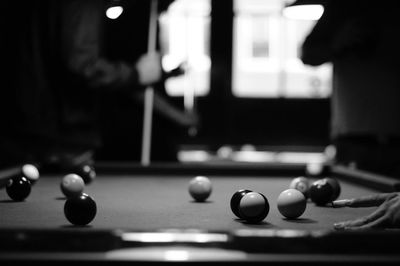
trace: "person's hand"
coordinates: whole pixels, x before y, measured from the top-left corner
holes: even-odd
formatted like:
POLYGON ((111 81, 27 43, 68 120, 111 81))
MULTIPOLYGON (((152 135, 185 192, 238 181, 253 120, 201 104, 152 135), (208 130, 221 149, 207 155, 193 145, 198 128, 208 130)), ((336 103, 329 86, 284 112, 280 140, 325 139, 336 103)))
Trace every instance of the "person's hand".
POLYGON ((138 73, 138 79, 140 84, 144 86, 150 85, 155 83, 161 80, 162 76, 161 57, 159 53, 149 53, 151 54, 146 54, 141 56, 137 62, 136 64, 136 68, 138 73))
POLYGON ((165 80, 172 77, 176 77, 185 74, 188 70, 187 63, 185 62, 183 63, 180 64, 180 65, 173 69, 169 71, 163 73, 163 79, 165 80))
POLYGON ((195 128, 199 127, 200 121, 199 115, 195 111, 192 111, 188 112, 184 112, 180 117, 178 121, 178 122, 181 126, 188 127, 188 128, 193 127, 195 128))
POLYGON ((380 194, 353 199, 339 200, 332 203, 333 207, 365 207, 380 206, 374 212, 369 215, 354 220, 339 222, 334 224, 334 228, 337 230, 358 230, 378 228, 391 228, 400 227, 400 193, 383 193, 380 194))

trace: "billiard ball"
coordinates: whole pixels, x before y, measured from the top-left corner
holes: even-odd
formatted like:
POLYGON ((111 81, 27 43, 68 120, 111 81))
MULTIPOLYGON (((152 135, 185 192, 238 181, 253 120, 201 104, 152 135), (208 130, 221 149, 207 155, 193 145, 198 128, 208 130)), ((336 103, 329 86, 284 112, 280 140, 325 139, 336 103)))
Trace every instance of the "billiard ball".
POLYGON ((305 172, 307 176, 318 176, 322 174, 324 166, 322 163, 318 162, 310 162, 312 163, 308 163, 306 166, 305 172))
POLYGON ((66 218, 70 223, 74 225, 83 226, 88 224, 95 218, 97 211, 97 207, 96 203, 92 197, 85 193, 81 193, 81 194, 67 199, 64 205, 64 213, 66 218))
POLYGON ((328 145, 324 150, 324 154, 327 161, 333 162, 335 160, 337 152, 336 147, 333 145, 328 145))
POLYGON ((307 202, 306 198, 302 192, 296 189, 288 189, 280 193, 277 200, 277 206, 280 213, 284 216, 289 219, 294 219, 300 217, 304 212, 306 208, 307 202))
POLYGON ((80 166, 74 168, 72 172, 80 176, 83 180, 85 184, 90 184, 95 179, 96 175, 96 173, 94 167, 90 165, 86 164, 82 165, 78 165, 80 166))
POLYGON ((326 179, 321 179, 316 181, 311 185, 311 186, 309 191, 311 200, 317 205, 321 205, 319 206, 325 205, 332 200, 334 192, 334 188, 330 185, 326 179))
POLYGON ((340 184, 337 179, 328 177, 329 178, 325 178, 328 183, 330 184, 333 189, 333 192, 332 197, 330 201, 332 201, 336 200, 339 196, 341 192, 341 188, 340 184))
POLYGON ((36 183, 40 176, 40 174, 38 169, 35 165, 31 164, 24 164, 21 169, 21 175, 25 177, 30 181, 31 185, 33 185, 36 183))
POLYGON ((224 159, 228 159, 232 157, 233 153, 234 152, 232 147, 228 145, 226 146, 222 146, 218 149, 216 153, 219 158, 224 159))
POLYGON ((84 182, 82 178, 76 174, 68 174, 63 177, 63 178, 60 184, 60 187, 62 192, 67 198, 80 195, 83 191, 85 186, 84 182))
POLYGON ((269 212, 270 206, 269 208, 269 203, 266 197, 260 193, 256 192, 249 192, 242 197, 239 203, 239 211, 240 217, 250 223, 258 223, 265 219, 269 212))
POLYGON ((195 201, 202 202, 206 200, 210 195, 212 191, 212 186, 211 182, 208 177, 202 176, 197 176, 190 180, 188 191, 189 189, 189 194, 192 196, 195 201))
POLYGON ((239 218, 241 218, 240 216, 239 209, 239 205, 240 201, 244 195, 245 195, 250 192, 252 192, 251 190, 243 189, 236 191, 232 196, 230 202, 230 207, 233 213, 239 218))
POLYGON ((29 195, 31 192, 31 184, 28 179, 22 176, 18 177, 15 177, 8 180, 8 184, 6 186, 6 191, 10 198, 14 200, 15 201, 22 201, 26 199, 29 195))
POLYGON ((300 176, 301 177, 294 178, 291 182, 289 186, 289 188, 294 189, 296 189, 302 193, 307 199, 309 196, 309 188, 310 186, 309 181, 306 177, 300 176))

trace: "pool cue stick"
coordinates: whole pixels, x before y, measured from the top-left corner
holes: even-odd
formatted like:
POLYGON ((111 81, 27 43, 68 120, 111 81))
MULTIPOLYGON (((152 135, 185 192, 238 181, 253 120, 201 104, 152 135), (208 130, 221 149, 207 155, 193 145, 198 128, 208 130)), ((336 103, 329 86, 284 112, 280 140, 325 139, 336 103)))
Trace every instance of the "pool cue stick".
POLYGON ((1 170, 0 171, 0 189, 5 188, 8 183, 11 177, 16 175, 20 173, 21 171, 21 166, 14 166, 9 168, 1 170))
MULTIPOLYGON (((185 112, 188 114, 192 114, 195 110, 195 91, 193 86, 189 83, 189 79, 188 75, 185 70, 184 79, 185 79, 184 98, 184 104, 185 112)), ((194 137, 197 133, 197 129, 194 125, 189 127, 188 132, 189 136, 194 137)))
POLYGON ((39 172, 40 164, 36 163, 26 163, 28 164, 24 164, 20 165, 20 164, 8 167, 0 170, 0 189, 2 189, 7 186, 8 182, 9 184, 10 179, 21 176, 22 177, 23 176, 29 180, 32 184, 38 180, 39 179, 39 175, 35 177, 29 176, 27 176, 22 167, 30 165, 36 167, 39 172))
MULTIPOLYGON (((188 114, 192 114, 195 110, 195 89, 189 81, 189 77, 187 72, 188 68, 185 70, 184 77, 185 80, 184 85, 184 104, 185 112, 188 114)), ((185 13, 185 30, 186 36, 185 40, 186 42, 185 49, 187 64, 190 64, 189 46, 190 42, 189 40, 188 19, 188 15, 189 14, 185 13)), ((188 130, 188 135, 192 137, 196 136, 197 132, 197 128, 195 126, 191 126, 188 130)))
MULTIPOLYGON (((144 101, 143 127, 142 137, 141 166, 147 166, 150 164, 151 148, 152 119, 153 106, 154 98, 154 88, 151 86, 147 86, 145 90, 144 101)), ((157 0, 151 0, 151 4, 149 24, 148 43, 148 53, 156 52, 157 27, 157 4, 158 4, 157 0)))

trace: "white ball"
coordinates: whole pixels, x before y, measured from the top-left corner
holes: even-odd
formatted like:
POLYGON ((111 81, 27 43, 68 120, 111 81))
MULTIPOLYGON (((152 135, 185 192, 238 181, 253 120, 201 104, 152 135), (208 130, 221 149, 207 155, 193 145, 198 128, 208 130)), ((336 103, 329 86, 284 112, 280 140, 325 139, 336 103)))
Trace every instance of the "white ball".
POLYGON ((280 213, 284 216, 289 219, 294 219, 300 217, 304 212, 305 211, 307 202, 305 196, 299 191, 295 189, 288 189, 284 191, 278 196, 277 202, 277 206, 280 213))
POLYGON ((311 162, 313 163, 308 163, 306 166, 306 174, 310 176, 317 176, 322 174, 324 166, 323 163, 315 162, 311 162))
POLYGON ((211 182, 208 177, 202 176, 196 176, 196 177, 192 179, 189 183, 189 193, 195 200, 199 202, 204 201, 209 197, 212 191, 212 186, 211 182))
POLYGON ((217 151, 217 156, 220 158, 224 159, 228 159, 232 157, 233 153, 233 148, 230 146, 224 146, 220 147, 217 151))
POLYGON ((22 166, 22 172, 23 176, 27 178, 31 183, 36 182, 39 178, 40 176, 39 171, 37 167, 31 164, 26 164, 22 166))

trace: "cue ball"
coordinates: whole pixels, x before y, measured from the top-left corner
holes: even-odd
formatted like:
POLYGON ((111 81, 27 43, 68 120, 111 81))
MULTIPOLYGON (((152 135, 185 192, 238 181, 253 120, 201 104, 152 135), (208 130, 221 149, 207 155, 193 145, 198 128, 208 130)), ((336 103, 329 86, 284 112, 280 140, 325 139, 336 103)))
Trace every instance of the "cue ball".
POLYGON ((337 179, 327 177, 329 178, 325 178, 326 180, 331 186, 333 188, 333 192, 331 200, 332 201, 336 200, 339 196, 341 192, 341 188, 340 184, 337 179))
POLYGON ((250 192, 252 192, 251 190, 243 189, 236 191, 232 196, 230 202, 230 207, 232 211, 238 218, 242 219, 239 212, 239 205, 240 201, 244 195, 245 195, 250 192))
POLYGON ((198 176, 194 178, 189 182, 189 193, 193 198, 196 201, 201 202, 206 200, 210 195, 212 191, 212 186, 211 182, 208 177, 202 176, 198 176))
POLYGON ((97 206, 95 201, 88 194, 82 193, 82 194, 67 199, 64 205, 64 212, 65 216, 70 223, 74 225, 83 226, 88 224, 95 218, 97 211, 97 206))
POLYGON ((315 181, 311 186, 309 191, 311 200, 315 203, 315 204, 320 206, 325 205, 332 200, 334 193, 333 187, 330 185, 326 179, 322 179, 315 181))
POLYGON ((22 176, 26 177, 30 182, 32 186, 33 185, 37 182, 38 178, 39 180, 40 174, 38 169, 35 165, 31 164, 26 164, 22 166, 21 171, 22 176))
POLYGON ((293 189, 297 189, 298 191, 302 192, 305 197, 308 198, 309 196, 309 188, 310 186, 309 181, 306 177, 300 176, 302 177, 298 177, 292 180, 289 186, 289 188, 293 189))
POLYGON ((75 196, 79 196, 83 191, 85 186, 84 182, 82 178, 76 174, 68 174, 63 177, 63 178, 60 184, 60 187, 62 192, 67 198, 75 196))
POLYGON ((303 193, 300 191, 296 189, 288 189, 284 191, 278 196, 277 202, 277 206, 280 213, 284 216, 289 219, 294 219, 300 217, 304 212, 306 208, 307 201, 303 193))
POLYGON ((80 176, 83 180, 85 184, 87 184, 92 183, 96 176, 96 173, 94 167, 90 165, 86 164, 76 167, 72 172, 80 176))
POLYGON ((250 223, 258 223, 265 219, 269 212, 269 205, 268 201, 265 196, 260 193, 256 192, 249 192, 243 196, 239 203, 239 211, 240 217, 250 223))
POLYGON ((318 176, 322 174, 323 170, 324 167, 322 163, 314 162, 312 163, 307 163, 305 171, 307 176, 318 176))
POLYGON ((6 191, 10 198, 14 200, 15 201, 22 201, 26 199, 29 195, 31 191, 31 184, 29 180, 27 178, 20 176, 21 177, 17 177, 9 179, 8 183, 6 186, 6 191))

